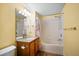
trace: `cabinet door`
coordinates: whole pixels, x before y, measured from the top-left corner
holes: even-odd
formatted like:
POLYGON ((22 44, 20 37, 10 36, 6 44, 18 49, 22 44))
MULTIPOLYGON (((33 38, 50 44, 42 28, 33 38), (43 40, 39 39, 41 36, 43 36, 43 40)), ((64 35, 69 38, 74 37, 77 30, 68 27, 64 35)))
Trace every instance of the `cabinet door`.
POLYGON ((36 39, 35 42, 35 55, 37 55, 39 48, 39 39, 36 39))
POLYGON ((17 42, 17 55, 20 56, 28 56, 29 54, 29 44, 25 42, 17 42))
POLYGON ((30 43, 30 56, 34 56, 35 55, 34 50, 34 41, 30 43))

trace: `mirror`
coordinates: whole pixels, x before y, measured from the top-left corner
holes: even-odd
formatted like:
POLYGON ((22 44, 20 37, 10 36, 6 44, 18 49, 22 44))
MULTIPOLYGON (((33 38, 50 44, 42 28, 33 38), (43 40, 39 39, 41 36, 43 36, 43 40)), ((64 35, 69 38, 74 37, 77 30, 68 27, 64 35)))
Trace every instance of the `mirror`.
POLYGON ((16 37, 22 37, 22 38, 26 37, 26 28, 24 22, 26 22, 26 18, 27 19, 25 15, 24 17, 23 13, 22 15, 17 9, 15 15, 16 13, 16 37))

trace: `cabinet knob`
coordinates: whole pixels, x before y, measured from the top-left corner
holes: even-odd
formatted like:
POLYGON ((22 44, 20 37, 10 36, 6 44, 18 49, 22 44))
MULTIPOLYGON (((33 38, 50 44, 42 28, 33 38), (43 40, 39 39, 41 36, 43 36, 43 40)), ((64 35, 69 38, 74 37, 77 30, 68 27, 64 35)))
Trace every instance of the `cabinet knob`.
POLYGON ((21 46, 21 49, 25 49, 25 46, 21 46))

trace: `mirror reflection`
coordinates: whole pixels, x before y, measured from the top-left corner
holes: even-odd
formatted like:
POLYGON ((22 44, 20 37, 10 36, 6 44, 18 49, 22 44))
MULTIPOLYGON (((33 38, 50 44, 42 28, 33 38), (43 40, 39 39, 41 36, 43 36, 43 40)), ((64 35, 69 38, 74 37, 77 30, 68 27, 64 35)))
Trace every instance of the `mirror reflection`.
POLYGON ((27 27, 26 29, 25 23, 27 19, 27 17, 22 13, 21 12, 21 11, 16 10, 16 37, 22 37, 22 38, 26 37, 26 33, 27 27))

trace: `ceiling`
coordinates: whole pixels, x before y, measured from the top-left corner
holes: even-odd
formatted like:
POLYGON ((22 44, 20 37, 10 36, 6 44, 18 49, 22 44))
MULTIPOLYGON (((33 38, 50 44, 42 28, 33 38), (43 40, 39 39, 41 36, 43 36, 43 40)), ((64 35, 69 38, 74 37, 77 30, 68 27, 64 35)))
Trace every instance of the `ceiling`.
POLYGON ((64 3, 27 3, 26 5, 27 9, 29 9, 31 11, 37 11, 39 14, 44 16, 53 14, 62 12, 63 6, 64 8, 64 3))

